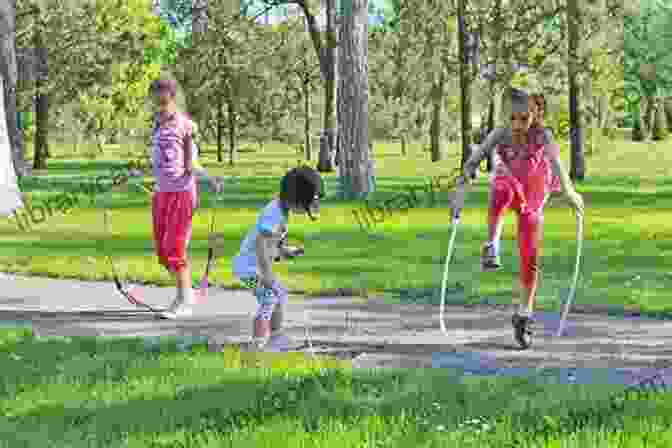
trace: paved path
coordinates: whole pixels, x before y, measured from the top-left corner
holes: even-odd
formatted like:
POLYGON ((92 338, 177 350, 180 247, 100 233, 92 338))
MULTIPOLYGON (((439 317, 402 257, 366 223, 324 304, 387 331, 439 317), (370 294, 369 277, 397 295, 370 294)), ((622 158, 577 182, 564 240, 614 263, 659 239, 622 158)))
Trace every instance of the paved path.
MULTIPOLYGON (((648 374, 667 365, 672 359, 672 321, 637 318, 622 318, 584 314, 571 316, 564 337, 555 337, 559 316, 549 313, 539 315, 538 331, 532 350, 518 351, 513 341, 509 313, 502 307, 483 306, 467 307, 449 306, 446 313, 447 336, 441 332, 438 320, 438 307, 413 305, 403 306, 388 304, 380 300, 365 301, 348 298, 325 298, 306 300, 298 297, 291 301, 286 314, 287 334, 303 343, 307 316, 314 346, 343 357, 355 358, 353 364, 360 367, 456 367, 468 372, 487 374, 521 372, 513 369, 570 368, 561 374, 576 382, 611 381, 630 383, 637 375, 648 374)), ((40 335, 142 336, 201 335, 219 343, 239 343, 248 339, 251 331, 251 318, 256 306, 253 297, 246 291, 227 291, 211 287, 209 300, 195 309, 194 317, 180 321, 157 321, 150 313, 136 309, 119 296, 111 283, 58 280, 0 274, 0 321, 29 321, 40 335)), ((174 297, 174 288, 139 287, 148 304, 163 307, 174 297)), ((665 368, 662 373, 672 385, 672 372, 665 368)))

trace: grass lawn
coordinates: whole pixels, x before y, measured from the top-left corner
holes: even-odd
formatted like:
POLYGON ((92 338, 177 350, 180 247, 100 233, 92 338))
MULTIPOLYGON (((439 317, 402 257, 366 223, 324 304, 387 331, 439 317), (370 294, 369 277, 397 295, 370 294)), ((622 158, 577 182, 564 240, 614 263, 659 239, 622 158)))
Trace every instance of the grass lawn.
MULTIPOLYGON (((164 338, 158 350, 148 350, 141 339, 36 338, 26 329, 0 329, 0 448, 39 447, 339 447, 664 447, 672 445, 672 406, 666 394, 623 398, 622 387, 605 385, 577 386, 536 384, 523 378, 453 377, 448 369, 413 369, 380 373, 350 370, 334 359, 309 360, 299 353, 281 356, 244 354, 239 352, 210 353, 202 346, 186 353, 164 338)), ((583 272, 577 303, 634 308, 648 313, 672 310, 664 291, 672 282, 672 267, 664 265, 672 248, 672 163, 663 143, 645 145, 617 141, 604 146, 604 151, 587 159, 589 178, 578 187, 587 202, 583 272)), ((449 230, 445 193, 439 193, 437 207, 416 207, 403 214, 398 211, 376 226, 373 237, 361 232, 350 211, 361 204, 327 199, 319 224, 299 216, 291 221, 290 236, 306 245, 307 255, 294 262, 276 266, 279 273, 293 292, 333 293, 336 288, 363 289, 400 301, 437 302, 449 230)), ((170 277, 160 269, 152 252, 149 197, 140 191, 99 194, 94 205, 82 194, 79 207, 66 216, 54 215, 28 232, 20 232, 13 220, 0 221, 0 271, 92 280, 111 280, 111 272, 102 254, 110 252, 130 280, 167 285, 170 277), (103 225, 103 207, 112 208, 113 235, 106 234, 103 225)), ((206 156, 206 166, 215 174, 240 176, 238 182, 229 186, 217 210, 217 231, 227 235, 226 256, 219 259, 213 279, 219 286, 236 287, 230 273, 230 260, 259 210, 275 192, 286 162, 293 166, 294 152, 284 146, 267 145, 265 153, 242 153, 234 169, 206 156)), ((504 272, 483 274, 478 271, 479 249, 485 233, 487 186, 482 178, 467 203, 451 269, 452 301, 458 303, 483 301, 510 303, 517 271, 514 218, 507 214, 503 244, 504 272)), ((547 207, 546 218, 543 281, 539 294, 540 306, 557 308, 559 292, 563 298, 571 276, 575 253, 574 218, 567 206, 556 200, 547 207)), ((428 177, 449 174, 457 164, 457 148, 451 148, 448 160, 433 165, 415 146, 408 158, 400 157, 398 145, 378 144, 375 149, 379 171, 376 203, 400 193, 407 185, 426 184, 428 177)), ((98 161, 51 159, 48 172, 24 187, 35 205, 71 190, 122 165, 120 149, 109 147, 109 158, 98 161)), ((215 198, 203 192, 191 246, 197 276, 205 264, 210 207, 215 198)), ((335 189, 335 174, 326 175, 329 193, 335 189)))
MULTIPOLYGON (((582 270, 576 304, 659 313, 672 311, 668 294, 672 281, 672 234, 672 157, 664 142, 644 144, 619 141, 605 141, 598 154, 587 157, 588 178, 577 187, 587 203, 582 270)), ((419 194, 420 204, 406 212, 395 211, 372 229, 372 236, 362 232, 351 211, 362 207, 362 203, 326 199, 318 224, 300 216, 291 218, 290 237, 306 246, 307 256, 275 268, 293 293, 334 294, 339 289, 382 295, 392 300, 437 303, 450 230, 446 192, 436 193, 436 206, 428 206, 419 194)), ((66 216, 55 214, 29 231, 20 231, 14 219, 0 221, 0 271, 91 280, 111 280, 111 272, 103 253, 113 254, 123 275, 131 281, 170 285, 170 276, 160 268, 153 253, 149 196, 139 190, 97 194, 95 205, 82 193, 79 205, 66 216), (111 207, 113 235, 106 234, 103 225, 104 206, 111 207)), ((244 234, 254 222, 259 209, 277 192, 278 180, 288 165, 296 164, 296 152, 287 146, 268 144, 264 153, 243 152, 234 167, 217 163, 214 154, 206 154, 205 165, 213 174, 238 176, 216 206, 216 231, 226 234, 226 250, 211 278, 220 286, 238 288, 231 275, 231 258, 235 255, 244 234)), ((502 248, 504 271, 482 274, 479 270, 479 251, 486 234, 486 177, 481 175, 476 187, 467 199, 451 268, 451 303, 495 302, 508 304, 517 292, 518 262, 514 213, 506 214, 502 248)), ((574 267, 576 247, 574 214, 561 198, 554 198, 546 208, 542 280, 538 295, 539 307, 557 310, 561 299, 565 299, 574 267)), ((373 200, 376 204, 404 191, 407 186, 426 184, 431 176, 449 175, 458 163, 458 147, 450 146, 446 160, 435 164, 416 146, 411 146, 409 156, 401 157, 398 144, 375 144, 378 173, 378 191, 373 200)), ((118 146, 107 147, 108 159, 92 161, 58 158, 58 146, 54 146, 47 174, 37 176, 38 180, 23 187, 36 205, 67 191, 81 191, 81 186, 99 176, 109 176, 111 167, 121 167, 124 154, 118 146)), ((200 194, 201 209, 196 213, 191 251, 197 278, 202 272, 206 258, 210 208, 215 200, 209 192, 200 194)), ((334 173, 325 176, 329 194, 336 190, 336 178, 334 173)), ((563 147, 563 158, 568 166, 568 147, 563 147)))
POLYGON ((580 386, 536 384, 526 379, 470 377, 452 380, 447 370, 417 369, 379 373, 338 369, 338 361, 310 360, 300 355, 280 357, 245 355, 238 352, 210 353, 203 347, 181 353, 173 342, 164 341, 159 350, 148 352, 140 339, 39 338, 26 328, 4 328, 0 330, 0 416, 0 448, 157 447, 274 447, 323 447, 344 448, 375 447, 610 447, 666 447, 672 445, 672 405, 666 392, 648 396, 624 395, 622 387, 603 385, 580 386))

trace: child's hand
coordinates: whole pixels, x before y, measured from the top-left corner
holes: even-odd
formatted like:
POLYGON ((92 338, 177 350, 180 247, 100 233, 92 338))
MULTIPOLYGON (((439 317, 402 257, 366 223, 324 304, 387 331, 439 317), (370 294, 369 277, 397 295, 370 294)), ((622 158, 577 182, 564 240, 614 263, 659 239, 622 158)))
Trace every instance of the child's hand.
POLYGON ((578 215, 583 216, 584 212, 584 204, 582 196, 575 191, 576 190, 571 189, 566 193, 566 197, 569 201, 576 211, 578 215))
POLYGON ((279 255, 284 259, 293 259, 299 256, 304 255, 305 252, 303 248, 296 247, 290 246, 281 246, 279 249, 279 255))

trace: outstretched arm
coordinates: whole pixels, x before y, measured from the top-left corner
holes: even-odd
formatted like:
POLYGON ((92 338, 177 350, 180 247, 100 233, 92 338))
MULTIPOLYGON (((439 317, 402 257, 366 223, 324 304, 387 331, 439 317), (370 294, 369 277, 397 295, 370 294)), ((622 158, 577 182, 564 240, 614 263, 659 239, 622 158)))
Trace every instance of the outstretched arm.
POLYGON ((469 159, 464 166, 464 171, 465 177, 470 179, 474 174, 478 166, 482 161, 485 158, 490 155, 498 143, 501 143, 506 135, 506 128, 494 128, 489 134, 481 145, 479 145, 477 150, 473 152, 469 159))
POLYGON ((569 176, 567 172, 562 165, 560 158, 559 144, 549 144, 544 147, 545 154, 551 163, 551 167, 554 174, 559 178, 563 194, 568 198, 576 210, 582 216, 584 212, 584 205, 582 197, 576 192, 569 176))
POLYGON ((555 144, 548 144, 544 146, 544 151, 546 156, 550 162, 553 174, 559 178, 562 190, 562 192, 566 195, 574 190, 571 180, 567 172, 562 165, 560 157, 559 145, 555 144))

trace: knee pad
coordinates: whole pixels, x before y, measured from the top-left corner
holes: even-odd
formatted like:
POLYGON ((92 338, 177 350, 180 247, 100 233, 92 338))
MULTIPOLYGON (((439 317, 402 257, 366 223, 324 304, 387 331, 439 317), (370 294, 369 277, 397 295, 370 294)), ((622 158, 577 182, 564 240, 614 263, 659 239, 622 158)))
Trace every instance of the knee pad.
POLYGON ((262 320, 271 320, 272 314, 278 301, 278 297, 277 296, 272 289, 262 288, 260 287, 255 289, 255 295, 259 306, 256 313, 256 318, 262 320))
POLYGON ((262 305, 259 305, 255 316, 256 319, 265 321, 269 321, 272 319, 272 315, 275 308, 275 304, 266 304, 262 305))

